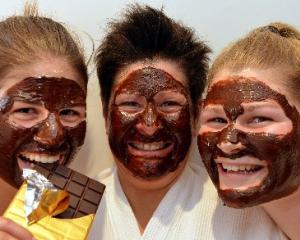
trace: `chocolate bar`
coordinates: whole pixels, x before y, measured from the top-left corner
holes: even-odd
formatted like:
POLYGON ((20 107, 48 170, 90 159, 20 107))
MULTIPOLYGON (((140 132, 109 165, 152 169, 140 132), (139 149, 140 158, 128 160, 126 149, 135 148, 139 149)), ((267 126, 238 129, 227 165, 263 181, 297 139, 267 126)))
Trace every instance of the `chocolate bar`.
POLYGON ((54 217, 65 219, 75 218, 85 216, 89 214, 95 214, 105 189, 105 185, 102 184, 78 172, 66 167, 62 165, 52 164, 38 164, 33 168, 38 172, 45 176, 55 187, 61 190, 67 191, 70 195, 70 203, 69 208, 62 213, 54 217))
POLYGON ((102 197, 105 187, 104 185, 79 173, 64 166, 53 164, 39 164, 34 167, 36 171, 45 176, 57 188, 68 192, 70 196, 70 203, 68 209, 55 217, 49 216, 44 217, 36 222, 28 225, 24 209, 24 198, 27 187, 27 182, 23 183, 23 184, 6 210, 4 216, 16 222, 30 231, 36 239, 43 240, 73 240, 86 239, 89 231, 94 220, 97 209, 102 197))

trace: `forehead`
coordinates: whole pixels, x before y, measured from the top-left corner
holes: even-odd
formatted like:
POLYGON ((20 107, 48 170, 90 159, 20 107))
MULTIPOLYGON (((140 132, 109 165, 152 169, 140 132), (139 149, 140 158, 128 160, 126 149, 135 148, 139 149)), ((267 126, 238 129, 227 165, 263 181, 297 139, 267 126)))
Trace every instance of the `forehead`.
POLYGON ((265 96, 270 89, 285 96, 290 103, 295 106, 298 106, 298 101, 291 93, 287 83, 292 76, 291 74, 295 71, 287 66, 283 66, 279 65, 280 66, 275 66, 270 68, 262 69, 257 68, 253 67, 243 68, 234 70, 229 68, 224 68, 219 70, 214 76, 209 85, 209 89, 216 84, 221 81, 222 82, 227 80, 231 80, 234 78, 239 78, 244 79, 255 80, 264 84, 265 96), (270 88, 267 90, 265 89, 270 88))
POLYGON ((72 80, 63 78, 44 77, 38 78, 31 77, 23 80, 19 82, 7 90, 7 95, 15 99, 31 101, 43 101, 47 104, 53 103, 61 103, 80 104, 84 104, 85 100, 85 92, 78 83, 72 80))
POLYGON ((286 87, 286 83, 291 75, 292 70, 287 67, 283 66, 276 67, 264 69, 260 69, 251 67, 247 68, 243 68, 239 70, 232 70, 227 68, 223 69, 216 73, 214 77, 211 81, 209 85, 211 86, 215 84, 220 81, 223 81, 227 79, 238 78, 255 79, 262 82, 266 85, 272 89, 285 95, 289 95, 288 89, 286 87))
POLYGON ((219 80, 210 87, 207 94, 206 99, 214 100, 214 104, 215 103, 238 102, 242 102, 261 101, 265 100, 269 98, 279 100, 284 96, 275 90, 271 89, 268 85, 261 81, 254 78, 236 77, 232 77, 223 80, 219 80))
POLYGON ((119 84, 116 90, 117 93, 135 93, 143 95, 147 97, 153 97, 157 93, 161 91, 166 91, 168 90, 181 92, 181 93, 185 94, 185 88, 182 83, 175 79, 168 73, 163 70, 151 67, 144 67, 146 68, 139 69, 132 72, 119 84))
MULTIPOLYGON (((127 80, 128 76, 134 72, 136 72, 141 69, 152 68, 159 70, 166 73, 165 77, 166 75, 170 75, 173 79, 182 84, 184 88, 187 88, 187 79, 185 74, 182 69, 178 63, 173 61, 161 59, 153 59, 155 60, 147 61, 138 61, 134 63, 128 65, 120 69, 120 70, 116 75, 114 85, 112 90, 113 92, 117 90, 122 83, 127 80)), ((159 81, 156 81, 156 85, 157 83, 159 81)))
POLYGON ((8 89, 15 85, 19 82, 27 78, 33 77, 38 78, 45 76, 51 78, 51 77, 56 78, 63 78, 70 79, 74 81, 82 87, 82 89, 86 89, 86 84, 84 80, 79 73, 75 68, 71 66, 67 60, 61 57, 46 56, 37 59, 32 63, 28 64, 18 65, 12 67, 8 69, 6 73, 1 77, 0 86, 0 96, 8 89))

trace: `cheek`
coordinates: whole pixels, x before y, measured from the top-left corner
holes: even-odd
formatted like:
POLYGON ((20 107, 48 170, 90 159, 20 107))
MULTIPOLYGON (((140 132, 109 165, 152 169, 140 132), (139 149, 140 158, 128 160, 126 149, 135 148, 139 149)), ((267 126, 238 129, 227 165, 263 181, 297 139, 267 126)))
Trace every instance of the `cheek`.
POLYGON ((224 127, 220 128, 222 127, 214 127, 214 128, 209 126, 205 124, 202 124, 200 127, 199 132, 198 130, 198 135, 203 135, 207 133, 218 133, 224 129, 224 127))
POLYGON ((236 128, 244 132, 254 133, 263 134, 271 134, 281 136, 283 136, 289 133, 293 130, 293 124, 291 120, 290 119, 286 119, 288 120, 280 122, 275 122, 271 124, 265 124, 264 126, 248 127, 237 125, 236 128))
POLYGON ((83 145, 85 137, 86 131, 86 121, 82 121, 77 127, 72 128, 66 127, 67 137, 68 135, 68 140, 72 142, 70 143, 75 146, 73 147, 78 147, 82 145, 83 145))
POLYGON ((277 125, 271 126, 268 130, 267 128, 266 133, 268 133, 276 135, 285 135, 289 133, 293 130, 293 125, 291 121, 292 120, 288 120, 286 121, 281 123, 275 124, 277 125))
POLYGON ((213 147, 217 145, 220 140, 221 137, 221 133, 219 132, 205 132, 198 135, 198 143, 199 143, 206 147, 213 147))
POLYGON ((108 125, 107 123, 108 131, 109 135, 113 135, 113 137, 115 137, 123 135, 122 132, 126 131, 126 130, 134 125, 138 116, 137 114, 131 114, 117 110, 119 109, 115 107, 113 108, 112 108, 108 118, 108 125))
POLYGON ((189 107, 187 106, 186 106, 179 112, 174 113, 170 114, 160 114, 160 116, 163 120, 164 118, 165 123, 174 129, 176 129, 179 131, 186 131, 190 130, 192 125, 191 123, 189 107))

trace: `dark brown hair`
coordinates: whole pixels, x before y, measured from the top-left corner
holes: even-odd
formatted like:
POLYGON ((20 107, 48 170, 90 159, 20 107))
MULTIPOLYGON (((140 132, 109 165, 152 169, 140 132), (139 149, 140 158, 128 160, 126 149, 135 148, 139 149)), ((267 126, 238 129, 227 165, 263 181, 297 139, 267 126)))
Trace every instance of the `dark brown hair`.
POLYGON ((164 14, 163 10, 158 10, 148 6, 141 6, 136 4, 128 7, 124 14, 124 16, 121 20, 110 23, 108 32, 96 53, 96 63, 98 76, 101 89, 101 96, 103 104, 103 112, 106 117, 112 87, 115 80, 116 73, 123 67, 140 60, 150 60, 157 58, 176 61, 182 68, 188 80, 188 84, 191 97, 195 109, 196 103, 203 90, 206 80, 208 64, 208 54, 210 50, 204 43, 197 38, 191 29, 171 19, 164 14))
POLYGON ((2 74, 11 67, 13 66, 32 63, 38 59, 41 54, 48 54, 59 57, 64 57, 70 64, 81 76, 86 84, 88 79, 87 73, 87 69, 83 52, 77 40, 75 40, 62 24, 46 17, 39 16, 36 4, 26 4, 24 14, 23 16, 12 16, 0 22, 0 74, 2 74))

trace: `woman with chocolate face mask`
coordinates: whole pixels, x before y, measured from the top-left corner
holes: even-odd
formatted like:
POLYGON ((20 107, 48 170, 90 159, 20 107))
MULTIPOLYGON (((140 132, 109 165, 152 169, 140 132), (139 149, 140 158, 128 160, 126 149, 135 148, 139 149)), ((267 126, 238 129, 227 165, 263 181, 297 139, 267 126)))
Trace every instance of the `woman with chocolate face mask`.
POLYGON ((209 83, 206 95, 201 103, 200 129, 198 139, 198 147, 203 160, 209 174, 225 204, 230 207, 241 208, 262 205, 274 220, 291 239, 299 239, 300 233, 298 222, 300 218, 300 126, 300 100, 299 96, 300 80, 300 33, 291 26, 280 23, 275 23, 264 27, 257 28, 246 36, 228 47, 217 58, 209 71, 209 83))
POLYGON ((91 235, 91 239, 139 239, 143 237, 150 239, 174 239, 175 230, 171 223, 163 228, 160 221, 184 221, 176 215, 181 215, 183 211, 179 209, 180 204, 188 204, 193 205, 197 194, 190 198, 192 189, 184 188, 184 184, 191 186, 195 178, 194 174, 187 165, 188 153, 191 143, 194 124, 196 104, 204 85, 204 80, 206 76, 208 47, 196 38, 190 29, 175 22, 167 17, 162 11, 151 8, 135 5, 126 10, 123 20, 114 22, 110 25, 110 30, 97 52, 96 61, 103 105, 103 110, 110 147, 115 159, 116 167, 105 172, 100 177, 101 181, 108 185, 108 193, 100 207, 91 235), (163 219, 156 221, 154 215, 163 219), (154 237, 152 230, 157 232, 154 237))
POLYGON ((198 101, 203 89, 206 78, 208 48, 200 41, 190 29, 167 17, 163 11, 146 6, 135 5, 128 8, 123 18, 110 24, 108 33, 97 52, 96 60, 108 140, 115 160, 115 166, 101 173, 98 179, 107 186, 102 200, 89 239, 159 240, 194 239, 218 239, 222 240, 241 239, 278 239, 278 231, 264 211, 259 210, 236 212, 232 209, 219 208, 215 211, 218 200, 214 187, 206 182, 207 178, 206 172, 200 165, 200 160, 189 158, 192 136, 195 131, 198 101), (248 226, 247 232, 242 230, 240 226, 248 226), (249 227, 251 235, 247 234, 249 227))
MULTIPOLYGON (((0 22, 0 137, 0 175, 1 181, 0 198, 1 214, 5 209, 22 182, 22 169, 27 168, 33 168, 36 163, 62 164, 68 164, 84 141, 86 125, 85 118, 85 104, 87 84, 87 70, 82 50, 63 25, 48 18, 39 16, 35 5, 26 5, 24 16, 12 16, 0 22)), ((28 234, 24 235, 22 229, 6 219, 0 218, 0 239, 7 238, 9 234, 17 239, 25 239, 28 234)))

